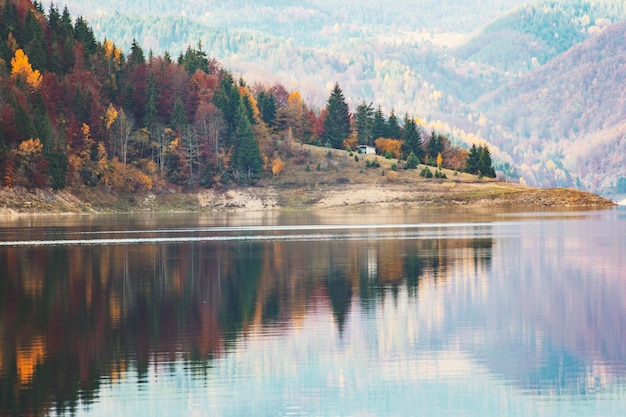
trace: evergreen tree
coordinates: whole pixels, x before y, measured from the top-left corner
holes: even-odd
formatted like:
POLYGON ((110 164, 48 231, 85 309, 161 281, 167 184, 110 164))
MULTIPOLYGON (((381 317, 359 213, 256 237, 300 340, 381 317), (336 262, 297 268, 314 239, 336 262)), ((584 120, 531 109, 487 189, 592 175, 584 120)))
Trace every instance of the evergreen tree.
POLYGON ((392 110, 387 123, 387 127, 388 137, 394 139, 401 139, 402 135, 402 129, 399 124, 397 117, 395 114, 394 110, 392 110))
POLYGON ((389 137, 388 134, 388 126, 381 108, 380 105, 374 114, 372 129, 372 136, 374 141, 377 139, 382 137, 385 138, 389 137))
POLYGON ((472 174, 481 174, 485 176, 495 178, 496 176, 495 171, 492 165, 491 153, 490 152, 487 145, 477 147, 474 143, 470 149, 468 158, 466 164, 465 171, 472 174))
POLYGON ((171 129, 177 131, 181 131, 188 125, 188 121, 185 112, 182 100, 179 95, 175 101, 172 115, 170 123, 171 129))
POLYGON ((408 156, 409 153, 413 152, 416 157, 420 160, 423 160, 425 155, 423 147, 421 141, 421 132, 416 123, 414 119, 409 117, 407 113, 404 119, 404 127, 402 139, 403 139, 402 151, 403 155, 408 156))
POLYGON ((239 91, 230 73, 224 70, 221 74, 220 86, 215 91, 213 97, 213 102, 217 108, 221 111, 226 125, 225 132, 226 139, 225 142, 226 147, 229 147, 232 143, 232 137, 235 127, 235 118, 240 100, 240 96, 239 91))
POLYGON ((433 130, 429 138, 427 146, 427 152, 430 160, 434 160, 438 154, 443 153, 443 142, 442 137, 433 130))
POLYGON ((0 34, 3 42, 8 38, 9 33, 13 33, 14 37, 19 28, 19 21, 17 7, 15 2, 6 1, 8 2, 4 2, 4 9, 1 14, 2 18, 2 24, 0 24, 0 34))
POLYGON ((274 96, 271 92, 262 91, 258 94, 257 101, 257 105, 262 119, 266 124, 269 128, 273 128, 275 125, 277 106, 274 96))
POLYGON ((74 26, 74 36, 76 40, 80 43, 84 45, 86 58, 87 57, 95 53, 97 49, 97 43, 95 39, 94 34, 92 30, 87 23, 82 17, 78 17, 74 26))
POLYGON ((363 144, 373 146, 374 142, 373 134, 372 130, 374 122, 374 110, 371 103, 367 104, 364 102, 358 106, 355 118, 356 118, 357 137, 359 144, 363 144))
POLYGON ((131 52, 128 57, 128 64, 132 66, 137 66, 145 63, 145 58, 143 50, 134 38, 131 45, 131 52))
POLYGON ((74 40, 74 33, 72 23, 72 18, 67 6, 65 6, 62 13, 61 20, 61 29, 63 34, 63 38, 67 39, 74 40))
POLYGON ((199 40, 197 49, 193 49, 189 44, 184 54, 182 52, 179 56, 178 60, 178 64, 183 66, 187 73, 192 74, 199 70, 209 73, 207 54, 202 50, 202 42, 199 40))
POLYGON ((480 171, 483 175, 488 177, 495 178, 496 176, 495 171, 492 165, 491 153, 486 145, 479 147, 479 163, 478 161, 480 171))
POLYGON ((158 110, 157 108, 158 94, 154 72, 150 71, 148 84, 146 90, 146 100, 144 108, 144 113, 143 124, 150 132, 154 133, 155 127, 158 121, 158 110))
POLYGON ((40 70, 41 72, 49 70, 48 63, 49 54, 47 44, 46 44, 44 32, 33 12, 29 11, 25 20, 24 29, 28 34, 28 40, 24 43, 25 47, 24 49, 34 69, 40 70))
POLYGON ((479 164, 480 152, 478 148, 475 144, 472 144, 469 153, 466 163, 465 171, 472 174, 476 174, 480 168, 479 164))
POLYGON ((324 131, 322 135, 322 141, 329 144, 334 148, 339 149, 343 147, 343 141, 348 138, 351 132, 350 125, 350 116, 348 106, 344 98, 343 93, 337 82, 328 100, 326 108, 327 112, 327 116, 324 122, 324 131))
POLYGON ((408 156, 407 158, 406 167, 408 169, 416 169, 419 163, 419 159, 413 151, 411 151, 408 156))
POLYGON ((234 149, 233 150, 232 165, 237 177, 245 183, 249 182, 260 177, 262 170, 262 160, 258 144, 255 139, 251 124, 249 120, 243 99, 239 99, 239 104, 235 116, 235 126, 233 134, 234 149))

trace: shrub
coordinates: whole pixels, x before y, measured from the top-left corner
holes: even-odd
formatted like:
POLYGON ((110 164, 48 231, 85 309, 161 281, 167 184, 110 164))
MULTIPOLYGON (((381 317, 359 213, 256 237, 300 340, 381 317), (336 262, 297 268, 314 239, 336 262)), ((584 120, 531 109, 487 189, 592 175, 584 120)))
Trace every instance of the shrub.
POLYGON ((433 173, 432 172, 427 165, 426 167, 424 167, 420 173, 420 177, 421 176, 425 178, 431 178, 433 177, 433 173))
POLYGON ((396 163, 392 163, 391 168, 392 171, 397 171, 398 167, 396 163))
POLYGON ((310 172, 310 165, 307 163, 305 170, 306 172, 310 172))
POLYGON ((385 171, 383 168, 381 175, 381 176, 385 176, 385 171))
POLYGON ((419 163, 419 158, 415 155, 413 151, 412 150, 407 158, 406 165, 406 169, 416 169, 419 163))
POLYGON ((358 155, 355 154, 354 156, 354 160, 357 162, 359 162, 359 158, 358 155))
POLYGON ((321 169, 321 163, 318 163, 316 169, 318 171, 322 170, 321 169))
POLYGON ((434 176, 437 178, 446 179, 447 177, 445 173, 444 173, 440 170, 436 170, 434 176))
POLYGON ((393 157, 393 155, 391 151, 387 150, 386 152, 385 150, 384 157, 387 159, 392 159, 393 157))
POLYGON ((387 181, 391 182, 395 182, 398 178, 398 173, 395 171, 389 171, 387 175, 387 181))

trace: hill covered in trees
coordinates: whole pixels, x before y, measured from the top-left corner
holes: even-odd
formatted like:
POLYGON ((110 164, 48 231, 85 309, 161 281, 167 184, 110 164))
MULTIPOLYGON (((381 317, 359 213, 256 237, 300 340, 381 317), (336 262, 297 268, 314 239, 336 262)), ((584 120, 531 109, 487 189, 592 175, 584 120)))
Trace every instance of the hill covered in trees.
POLYGON ((530 183, 548 187, 554 186, 581 187, 604 194, 626 193, 626 189, 623 185, 626 180, 626 130, 623 125, 626 118, 626 101, 622 87, 626 78, 626 21, 611 26, 601 33, 574 47, 542 67, 480 99, 476 105, 495 128, 491 130, 484 129, 485 135, 502 151, 512 157, 519 168, 519 174, 530 183))
POLYGON ((82 17, 73 18, 66 7, 61 11, 54 3, 46 11, 41 3, 24 0, 5 0, 0 6, 0 99, 0 183, 7 187, 19 185, 29 188, 50 187, 57 189, 79 185, 96 186, 113 191, 165 190, 173 184, 188 189, 221 187, 231 184, 248 185, 265 176, 280 176, 285 168, 282 158, 294 158, 302 164, 307 156, 299 155, 294 143, 311 144, 339 149, 354 149, 361 143, 376 146, 384 157, 397 159, 396 170, 406 159, 408 168, 416 168, 418 163, 429 163, 439 169, 443 167, 494 177, 489 150, 485 147, 464 150, 442 133, 425 131, 408 113, 400 121, 393 111, 387 116, 379 107, 363 102, 352 116, 339 84, 335 84, 324 110, 316 111, 302 99, 297 91, 288 91, 281 85, 248 84, 243 78, 237 79, 214 59, 208 57, 200 41, 195 47, 189 46, 174 59, 167 52, 156 56, 134 41, 127 55, 110 40, 97 40, 90 26, 82 17))
MULTIPOLYGON (((507 87, 513 96, 521 78, 547 64, 581 43, 596 37, 612 24, 626 18, 624 2, 615 0, 517 1, 488 1, 478 4, 458 2, 398 2, 391 4, 371 1, 334 3, 324 0, 302 3, 292 1, 248 3, 237 0, 222 2, 180 2, 175 5, 159 0, 112 1, 105 6, 91 0, 67 0, 70 9, 88 17, 98 35, 113 40, 128 51, 134 39, 156 53, 182 50, 202 39, 204 49, 236 74, 241 74, 252 86, 256 81, 270 85, 281 83, 290 91, 297 90, 314 109, 322 108, 335 82, 339 82, 352 110, 364 101, 378 103, 388 116, 391 111, 416 115, 431 128, 452 132, 451 138, 471 145, 486 140, 491 144, 498 172, 504 178, 516 181, 523 177, 530 185, 545 186, 568 185, 610 194, 614 193, 620 177, 611 176, 599 187, 577 171, 570 171, 567 155, 556 154, 543 161, 530 161, 499 149, 513 147, 527 134, 516 125, 500 124, 501 117, 484 114, 484 105, 496 90, 507 87), (551 160, 569 179, 562 181, 551 172, 533 167, 551 160)), ((615 163, 598 155, 596 166, 615 163)), ((545 110, 546 119, 553 120, 561 115, 545 110)), ((607 86, 604 95, 619 90, 619 85, 607 86)), ((605 99, 600 94, 595 97, 601 102, 605 99)), ((545 137, 540 142, 553 140, 545 137)), ((554 81, 546 79, 547 86, 554 81)))

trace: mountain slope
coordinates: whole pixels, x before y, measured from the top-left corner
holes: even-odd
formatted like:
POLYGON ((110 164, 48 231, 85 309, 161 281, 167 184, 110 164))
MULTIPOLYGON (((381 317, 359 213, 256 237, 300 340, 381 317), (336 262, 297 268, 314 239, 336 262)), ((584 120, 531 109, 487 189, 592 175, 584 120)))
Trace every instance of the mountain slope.
POLYGON ((551 2, 541 1, 519 7, 489 24, 475 37, 454 51, 457 58, 489 65, 502 71, 517 73, 524 72, 537 68, 573 46, 598 33, 611 24, 626 18, 626 4, 620 0, 605 0, 598 2, 583 0, 572 0, 564 2, 551 2))
POLYGON ((578 186, 607 195, 614 193, 617 179, 626 176, 626 91, 623 87, 626 81, 626 21, 611 26, 600 34, 575 47, 517 81, 481 98, 474 106, 489 118, 491 125, 500 125, 502 130, 491 129, 489 139, 510 154, 521 169, 522 176, 530 182, 545 186, 563 185, 578 186))

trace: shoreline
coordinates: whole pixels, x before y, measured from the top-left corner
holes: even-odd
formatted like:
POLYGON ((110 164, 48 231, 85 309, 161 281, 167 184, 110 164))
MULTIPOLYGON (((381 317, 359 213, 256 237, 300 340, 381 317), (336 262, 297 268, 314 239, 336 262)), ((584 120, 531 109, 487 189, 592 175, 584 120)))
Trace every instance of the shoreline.
POLYGON ((196 192, 186 193, 172 191, 126 195, 110 195, 99 189, 86 187, 58 191, 37 189, 31 192, 21 188, 8 189, 0 187, 0 216, 7 217, 50 215, 160 213, 245 212, 280 210, 370 209, 456 208, 479 209, 515 209, 523 211, 535 211, 539 209, 561 210, 606 208, 616 206, 615 202, 591 193, 570 189, 538 189, 494 180, 469 183, 455 181, 383 184, 377 183, 283 187, 268 186, 231 188, 226 190, 200 190, 196 192))

